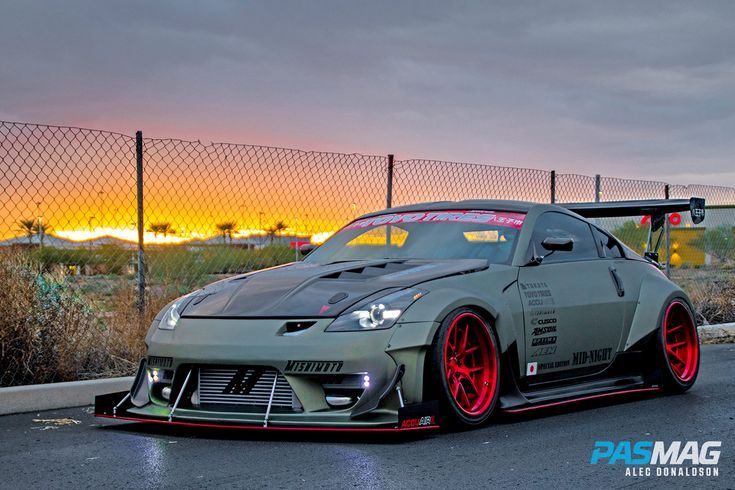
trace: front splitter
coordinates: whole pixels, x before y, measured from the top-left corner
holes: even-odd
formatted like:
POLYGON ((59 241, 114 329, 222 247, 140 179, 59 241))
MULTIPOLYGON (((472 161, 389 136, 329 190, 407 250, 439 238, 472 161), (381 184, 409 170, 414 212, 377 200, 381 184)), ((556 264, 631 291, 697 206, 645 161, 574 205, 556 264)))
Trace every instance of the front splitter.
POLYGON ((224 422, 191 421, 141 416, 136 414, 132 415, 126 410, 132 407, 127 392, 119 392, 96 396, 94 413, 96 417, 125 421, 194 428, 221 429, 232 429, 256 431, 344 432, 360 432, 364 433, 387 432, 408 432, 438 429, 441 425, 437 424, 436 403, 426 403, 409 405, 400 409, 397 426, 343 426, 281 425, 266 424, 260 425, 249 423, 236 424, 224 422))

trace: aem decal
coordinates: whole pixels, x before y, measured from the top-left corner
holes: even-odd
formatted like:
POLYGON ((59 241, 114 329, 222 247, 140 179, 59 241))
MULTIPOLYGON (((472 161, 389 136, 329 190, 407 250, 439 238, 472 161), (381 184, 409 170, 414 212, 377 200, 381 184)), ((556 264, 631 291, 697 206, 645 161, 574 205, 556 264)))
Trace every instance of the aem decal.
POLYGON ((546 346, 537 348, 531 355, 530 357, 540 357, 555 354, 557 346, 556 345, 552 345, 550 346, 546 346))

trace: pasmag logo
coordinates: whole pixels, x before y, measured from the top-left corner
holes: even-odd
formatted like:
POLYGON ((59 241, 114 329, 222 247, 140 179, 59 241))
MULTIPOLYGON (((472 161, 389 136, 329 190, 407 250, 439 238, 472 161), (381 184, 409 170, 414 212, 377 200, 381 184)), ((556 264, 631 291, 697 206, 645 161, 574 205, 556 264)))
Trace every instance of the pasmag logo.
POLYGON ((682 477, 719 476, 718 464, 721 452, 721 441, 706 441, 702 443, 695 441, 673 441, 668 444, 662 441, 621 441, 617 442, 609 441, 595 441, 595 445, 591 453, 590 464, 625 465, 625 476, 637 477, 642 476, 682 477))

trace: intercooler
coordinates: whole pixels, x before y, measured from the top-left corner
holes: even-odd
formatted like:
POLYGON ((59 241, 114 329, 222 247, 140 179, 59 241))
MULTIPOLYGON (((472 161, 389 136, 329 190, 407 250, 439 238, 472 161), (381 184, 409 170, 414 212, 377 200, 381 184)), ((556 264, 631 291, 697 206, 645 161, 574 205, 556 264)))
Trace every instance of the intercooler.
POLYGON ((234 366, 228 367, 202 366, 199 370, 198 396, 200 405, 227 405, 242 406, 267 407, 273 391, 272 407, 296 409, 301 407, 290 386, 283 375, 273 368, 254 366, 234 366))

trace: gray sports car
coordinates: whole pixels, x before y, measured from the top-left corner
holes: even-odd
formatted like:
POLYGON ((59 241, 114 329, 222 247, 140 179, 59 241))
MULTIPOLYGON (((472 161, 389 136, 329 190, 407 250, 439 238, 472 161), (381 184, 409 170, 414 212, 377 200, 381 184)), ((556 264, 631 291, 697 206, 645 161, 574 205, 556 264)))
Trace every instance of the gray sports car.
POLYGON ((130 391, 96 397, 97 416, 172 424, 279 429, 338 429, 403 430, 433 428, 443 423, 475 427, 499 411, 517 412, 586 399, 643 391, 683 392, 695 384, 699 363, 699 343, 689 297, 659 270, 657 251, 666 214, 688 209, 695 224, 704 219, 704 199, 641 201, 557 205, 481 200, 419 204, 368 214, 348 224, 299 262, 237 276, 207 286, 172 302, 157 315, 146 337, 147 351, 130 391), (651 215, 648 251, 641 257, 594 223, 597 217, 651 215))

